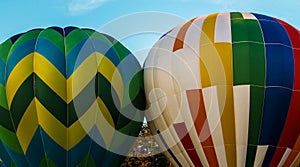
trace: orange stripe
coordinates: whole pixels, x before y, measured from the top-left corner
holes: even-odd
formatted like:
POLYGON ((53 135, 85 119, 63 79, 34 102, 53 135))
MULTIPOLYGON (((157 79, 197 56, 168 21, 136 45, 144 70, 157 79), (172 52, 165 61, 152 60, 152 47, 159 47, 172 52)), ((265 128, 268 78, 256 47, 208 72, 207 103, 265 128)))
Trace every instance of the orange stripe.
MULTIPOLYGON (((187 90, 187 97, 191 114, 194 121, 194 125, 198 135, 202 132, 203 134, 203 130, 205 131, 204 133, 211 133, 209 127, 207 120, 206 112, 203 99, 203 94, 201 89, 196 89, 198 90, 187 90), (205 129, 204 129, 202 129, 204 125, 205 129)), ((205 141, 201 142, 206 158, 210 166, 219 166, 214 146, 211 135, 209 135, 209 136, 205 141)))
POLYGON ((292 151, 288 157, 284 165, 284 167, 288 167, 291 166, 292 163, 295 159, 299 152, 300 148, 300 135, 299 135, 296 142, 295 143, 292 151))
POLYGON ((190 20, 183 25, 179 31, 175 40, 175 42, 173 48, 173 52, 175 52, 177 50, 182 49, 184 44, 184 40, 186 33, 188 29, 192 23, 196 18, 195 18, 191 20, 190 20))

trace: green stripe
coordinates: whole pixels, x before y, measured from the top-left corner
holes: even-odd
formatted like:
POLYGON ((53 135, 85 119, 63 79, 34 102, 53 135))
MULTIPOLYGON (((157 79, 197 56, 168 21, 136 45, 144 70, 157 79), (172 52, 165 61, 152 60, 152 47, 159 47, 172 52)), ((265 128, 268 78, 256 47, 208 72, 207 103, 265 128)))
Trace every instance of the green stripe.
POLYGON ((97 74, 97 78, 96 82, 97 88, 96 93, 97 91, 97 96, 99 96, 102 100, 108 109, 111 115, 115 126, 117 127, 120 113, 118 109, 120 109, 120 102, 117 95, 115 91, 112 87, 110 83, 102 74, 98 73, 97 74))
POLYGON ((250 89, 250 107, 249 120, 248 139, 248 146, 247 151, 246 162, 247 166, 254 166, 254 162, 256 153, 256 146, 258 145, 262 116, 263 110, 264 96, 265 88, 263 87, 251 86, 250 89))
POLYGON ((16 131, 13 129, 15 129, 12 123, 11 116, 10 117, 10 112, 6 109, 0 106, 0 125, 7 129, 11 131, 16 131))
MULTIPOLYGON (((41 103, 53 116, 66 126, 67 126, 67 106, 66 102, 57 95, 52 89, 48 87, 48 85, 43 82, 38 76, 35 76, 35 82, 36 96, 37 98, 41 103)), ((67 84, 65 83, 60 83, 63 84, 67 84)))
POLYGON ((10 107, 10 112, 11 112, 14 124, 15 127, 17 128, 22 117, 27 108, 32 100, 34 96, 33 85, 33 75, 35 74, 31 74, 21 85, 18 89, 13 99, 12 103, 10 107))
POLYGON ((29 31, 20 36, 17 40, 13 45, 11 49, 11 53, 22 44, 27 41, 33 39, 37 38, 39 35, 39 33, 43 30, 33 30, 29 31))
POLYGON ((253 166, 255 158, 256 152, 256 147, 258 143, 259 139, 259 134, 263 109, 264 96, 265 88, 264 90, 265 80, 265 48, 262 34, 259 22, 257 20, 249 19, 243 19, 242 15, 238 13, 231 13, 232 46, 233 50, 233 63, 234 85, 250 85, 250 109, 249 118, 248 141, 248 145, 246 161, 246 166, 253 166))
POLYGON ((11 149, 18 153, 23 154, 23 152, 20 145, 16 135, 14 132, 10 131, 2 126, 0 126, 0 137, 2 142, 11 149))
POLYGON ((49 28, 44 30, 40 33, 39 39, 40 38, 44 38, 50 41, 54 44, 55 44, 57 48, 59 48, 62 53, 66 52, 65 51, 64 43, 62 43, 62 38, 64 38, 61 34, 53 29, 49 28))
POLYGON ((231 12, 230 15, 231 20, 236 19, 242 19, 243 17, 241 13, 239 12, 231 12))
POLYGON ((7 57, 12 46, 12 41, 9 39, 7 40, 0 45, 0 57, 2 60, 2 61, 6 63, 7 59, 7 57))
POLYGON ((78 167, 96 167, 96 164, 91 154, 89 152, 82 161, 77 165, 75 166, 78 167))
POLYGON ((7 110, 8 110, 8 106, 7 101, 6 91, 5 87, 1 84, 0 85, 0 107, 2 107, 7 110))
POLYGON ((130 51, 118 41, 116 41, 112 47, 113 47, 116 53, 118 53, 118 56, 121 62, 128 54, 129 56, 130 52, 130 51))
POLYGON ((95 101, 96 99, 96 87, 95 83, 96 75, 84 88, 70 103, 69 106, 69 122, 68 126, 71 126, 77 119, 78 121, 78 117, 81 117, 90 107, 95 101))
POLYGON ((41 161, 39 165, 39 167, 57 167, 57 166, 46 154, 43 159, 41 161))
POLYGON ((66 50, 65 55, 69 55, 69 54, 72 50, 79 42, 85 38, 88 38, 89 37, 85 32, 80 29, 76 29, 72 31, 67 35, 67 37, 65 39, 65 46, 66 50))
POLYGON ((112 44, 104 35, 98 32, 93 30, 87 30, 89 29, 85 30, 82 31, 84 31, 92 38, 98 39, 104 42, 108 45, 111 46, 112 44))

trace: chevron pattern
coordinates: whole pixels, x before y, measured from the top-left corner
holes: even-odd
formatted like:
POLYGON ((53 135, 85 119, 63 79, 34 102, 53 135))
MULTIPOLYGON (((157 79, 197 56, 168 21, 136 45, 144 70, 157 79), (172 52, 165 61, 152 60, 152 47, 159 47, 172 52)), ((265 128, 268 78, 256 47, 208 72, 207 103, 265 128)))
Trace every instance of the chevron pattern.
MULTIPOLYGON (((12 166, 118 166, 125 158, 106 149, 121 146, 129 150, 130 145, 125 137, 121 138, 115 133, 116 129, 126 135, 137 136, 141 126, 141 122, 130 120, 119 112, 132 104, 137 108, 141 109, 145 108, 143 85, 140 65, 130 52, 121 43, 109 36, 89 29, 81 29, 74 27, 51 27, 44 29, 35 29, 12 37, 0 45, 0 116, 0 157, 2 161, 1 165, 12 166), (123 62, 130 60, 130 66, 125 66, 123 62)), ((142 120, 143 116, 138 111, 135 116, 142 120)))

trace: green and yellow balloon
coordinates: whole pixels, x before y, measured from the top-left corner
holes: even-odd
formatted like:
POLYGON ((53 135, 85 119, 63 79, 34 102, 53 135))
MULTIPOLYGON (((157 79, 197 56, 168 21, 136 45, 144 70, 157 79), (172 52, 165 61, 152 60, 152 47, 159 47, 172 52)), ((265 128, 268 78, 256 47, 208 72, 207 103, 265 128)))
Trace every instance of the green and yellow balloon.
POLYGON ((44 29, 35 29, 12 37, 0 45, 0 156, 2 166, 119 166, 125 157, 113 149, 121 148, 128 152, 133 141, 129 141, 125 136, 138 136, 143 115, 138 110, 144 108, 144 92, 140 65, 131 53, 117 40, 109 36, 90 29, 82 29, 74 27, 51 27, 44 29), (129 109, 135 111, 135 121, 123 114, 129 109))

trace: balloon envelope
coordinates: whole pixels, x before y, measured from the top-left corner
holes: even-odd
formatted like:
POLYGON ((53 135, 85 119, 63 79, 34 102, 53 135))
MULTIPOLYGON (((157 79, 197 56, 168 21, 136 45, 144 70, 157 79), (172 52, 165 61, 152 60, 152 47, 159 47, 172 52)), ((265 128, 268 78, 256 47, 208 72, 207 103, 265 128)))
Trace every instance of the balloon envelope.
POLYGON ((287 23, 278 19, 260 14, 232 12, 233 13, 218 13, 192 19, 181 25, 174 28, 158 40, 151 50, 144 65, 144 78, 147 101, 150 111, 146 115, 153 133, 156 134, 156 139, 165 150, 175 166, 287 166, 300 164, 300 134, 300 35, 298 30, 287 23))
MULTIPOLYGON (((74 27, 50 27, 45 29, 35 29, 12 37, 0 45, 0 147, 0 157, 4 166, 119 166, 133 142, 128 140, 128 136, 137 136, 141 126, 141 122, 132 120, 124 116, 121 112, 126 112, 127 107, 133 105, 141 109, 144 107, 142 77, 140 72, 141 68, 134 56, 117 40, 109 36, 90 29, 82 29, 74 27), (121 155, 119 148, 123 149, 121 155)), ((135 108, 136 117, 143 119, 143 115, 135 108)))

